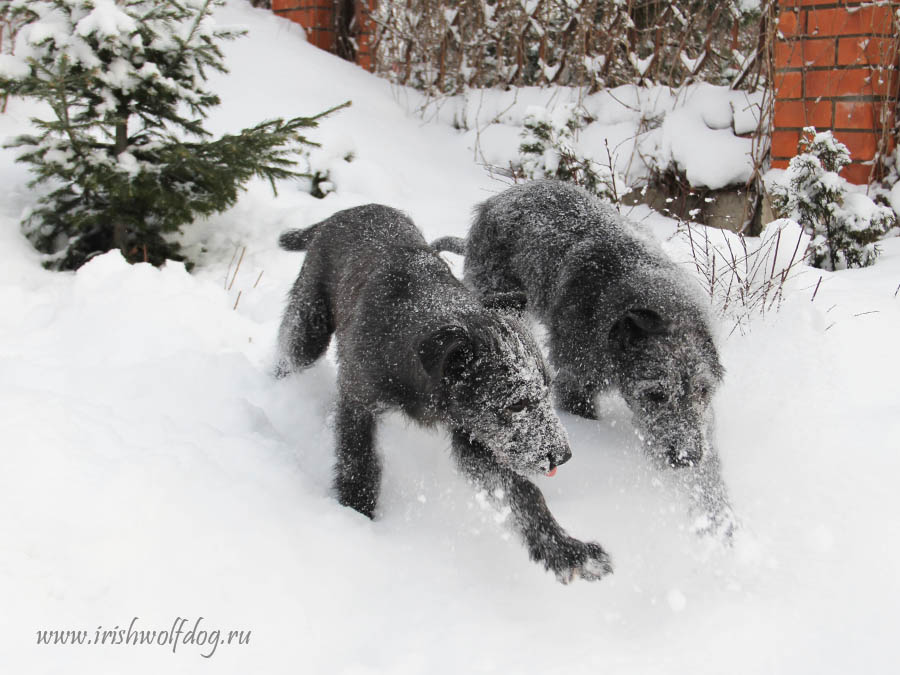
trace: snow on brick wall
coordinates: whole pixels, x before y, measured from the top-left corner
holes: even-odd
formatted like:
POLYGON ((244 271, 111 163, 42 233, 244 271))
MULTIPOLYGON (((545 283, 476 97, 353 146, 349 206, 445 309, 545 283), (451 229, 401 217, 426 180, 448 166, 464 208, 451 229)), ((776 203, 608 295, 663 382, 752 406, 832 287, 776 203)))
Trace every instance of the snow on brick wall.
POLYGON ((342 54, 339 45, 342 31, 353 41, 352 58, 358 65, 370 71, 374 71, 374 51, 373 47, 375 27, 369 15, 374 9, 377 0, 272 0, 272 10, 278 15, 289 19, 303 26, 307 33, 308 41, 315 46, 347 58, 349 54, 342 54), (340 11, 352 13, 347 25, 342 28, 337 25, 341 22, 340 11))
POLYGON ((839 140, 848 146, 854 161, 841 172, 843 176, 854 183, 863 184, 879 174, 878 158, 893 149, 894 121, 898 100, 898 38, 900 0, 869 2, 840 2, 833 0, 780 0, 775 55, 776 75, 775 82, 776 96, 772 145, 773 168, 784 168, 796 153, 801 130, 807 124, 822 129, 832 129, 839 140))

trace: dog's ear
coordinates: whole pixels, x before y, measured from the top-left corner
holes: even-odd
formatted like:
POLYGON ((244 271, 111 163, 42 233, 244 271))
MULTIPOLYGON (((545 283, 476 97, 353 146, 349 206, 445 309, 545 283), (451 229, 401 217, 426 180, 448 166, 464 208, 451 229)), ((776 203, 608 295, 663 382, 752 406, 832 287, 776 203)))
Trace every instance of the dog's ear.
POLYGON ((448 369, 463 359, 470 350, 470 339, 468 333, 462 326, 450 324, 441 327, 421 339, 418 346, 418 356, 425 371, 434 381, 438 381, 446 374, 448 369))
POLYGON ((496 310, 502 312, 524 312, 527 305, 527 296, 524 292, 518 291, 511 291, 509 292, 496 292, 487 294, 482 297, 482 303, 486 308, 496 310))
POLYGON ((708 359, 711 364, 711 368, 713 376, 716 380, 720 381, 724 378, 725 371, 724 367, 720 362, 718 351, 712 338, 713 337, 707 336, 702 341, 703 348, 705 349, 708 359))
POLYGON ((609 333, 609 339, 621 349, 649 336, 663 334, 668 331, 670 322, 654 310, 643 308, 634 308, 625 312, 613 325, 609 333))

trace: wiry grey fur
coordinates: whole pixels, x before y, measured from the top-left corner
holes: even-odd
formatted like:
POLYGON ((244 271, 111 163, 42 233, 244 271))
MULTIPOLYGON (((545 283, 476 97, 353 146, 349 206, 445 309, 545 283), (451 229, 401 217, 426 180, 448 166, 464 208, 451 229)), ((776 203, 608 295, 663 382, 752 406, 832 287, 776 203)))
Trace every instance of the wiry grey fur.
POLYGON ((571 539, 556 523, 537 488, 526 476, 549 471, 571 458, 567 437, 552 407, 547 372, 538 348, 516 319, 484 306, 454 276, 404 213, 375 204, 341 211, 308 229, 285 232, 279 240, 283 248, 307 251, 303 266, 291 291, 279 333, 280 354, 279 374, 308 367, 326 351, 332 333, 336 333, 339 363, 335 487, 339 501, 372 518, 375 513, 380 482, 380 463, 373 438, 378 415, 387 408, 399 408, 418 423, 442 425, 451 432, 453 452, 461 469, 493 498, 508 506, 532 556, 566 582, 577 576, 594 580, 612 571, 607 555, 599 545, 571 539))
MULTIPOLYGON (((654 455, 674 467, 692 467, 691 476, 701 478, 698 499, 714 520, 726 519, 727 501, 718 473, 718 459, 711 450, 712 412, 709 401, 724 375, 703 303, 688 277, 670 261, 650 238, 642 235, 614 209, 575 185, 554 181, 541 181, 513 187, 477 206, 474 224, 465 242, 465 281, 481 294, 524 292, 529 310, 545 324, 549 332, 550 360, 558 371, 554 386, 557 402, 563 410, 594 419, 596 393, 617 388, 633 412, 636 426, 654 455)), ((459 251, 458 244, 443 239, 441 248, 459 251)))

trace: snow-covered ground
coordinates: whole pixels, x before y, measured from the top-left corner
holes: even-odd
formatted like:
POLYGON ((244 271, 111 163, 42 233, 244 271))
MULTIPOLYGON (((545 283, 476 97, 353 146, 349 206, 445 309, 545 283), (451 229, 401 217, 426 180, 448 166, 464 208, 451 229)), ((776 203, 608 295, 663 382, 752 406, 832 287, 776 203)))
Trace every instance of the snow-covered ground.
MULTIPOLYGON (((876 267, 832 274, 803 269, 778 313, 755 321, 746 336, 721 323, 726 381, 715 403, 724 474, 745 527, 728 550, 692 536, 684 496, 642 454, 621 402, 604 400, 601 423, 566 417, 575 458, 540 485, 560 522, 575 536, 600 541, 613 555, 616 573, 600 582, 563 586, 536 565, 451 467, 447 436, 413 427, 398 415, 388 416, 379 433, 386 465, 379 518, 373 522, 337 504, 329 493, 332 438, 329 423, 335 372, 333 360, 277 383, 270 376, 274 339, 284 296, 303 258, 275 248, 279 230, 311 223, 341 208, 377 200, 407 210, 429 236, 465 233, 472 205, 504 187, 475 163, 469 137, 445 124, 427 124, 407 113, 409 95, 304 43, 298 27, 234 0, 218 18, 248 27, 251 35, 224 48, 233 74, 213 81, 224 102, 210 121, 215 131, 235 130, 265 117, 312 113, 351 98, 354 103, 313 133, 331 159, 337 192, 319 201, 286 184, 275 199, 264 184, 253 184, 234 210, 185 231, 199 269, 125 264, 115 252, 99 257, 74 274, 46 272, 17 229, 18 216, 34 196, 11 150, 0 152, 0 309, 0 673, 560 673, 892 673, 900 662, 900 412, 897 340, 900 335, 900 238, 886 241, 876 267), (190 628, 252 631, 246 644, 201 645, 37 645, 38 630, 125 630, 136 616, 136 630, 168 630, 179 616, 190 628), (238 271, 229 261, 247 247, 238 271)), ((23 131, 31 107, 13 100, 0 121, 0 137, 23 131)), ((639 209, 633 213, 664 240, 674 232, 674 222, 639 209)))

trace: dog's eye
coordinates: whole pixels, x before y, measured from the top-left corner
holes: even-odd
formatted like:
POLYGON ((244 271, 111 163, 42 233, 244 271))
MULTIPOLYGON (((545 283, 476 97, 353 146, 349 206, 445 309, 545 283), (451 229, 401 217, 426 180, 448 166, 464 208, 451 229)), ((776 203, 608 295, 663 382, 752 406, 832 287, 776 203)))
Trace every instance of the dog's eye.
POLYGON ((531 406, 531 402, 527 399, 523 399, 513 403, 506 407, 506 412, 511 413, 518 413, 523 411, 531 406))
POLYGON ((662 389, 652 389, 647 391, 643 393, 644 398, 649 402, 658 404, 665 403, 668 399, 666 392, 662 389))

